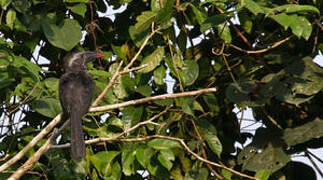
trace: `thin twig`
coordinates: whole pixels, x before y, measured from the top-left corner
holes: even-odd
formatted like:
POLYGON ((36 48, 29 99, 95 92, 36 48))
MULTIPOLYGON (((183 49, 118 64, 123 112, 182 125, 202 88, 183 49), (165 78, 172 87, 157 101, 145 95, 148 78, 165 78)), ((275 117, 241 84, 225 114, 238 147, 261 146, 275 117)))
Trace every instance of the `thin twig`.
POLYGON ((277 121, 270 116, 265 110, 266 109, 262 108, 261 109, 265 115, 270 121, 270 122, 278 128, 280 129, 284 129, 277 123, 277 121))
POLYGON ((150 34, 145 40, 141 46, 138 51, 135 55, 131 60, 129 63, 124 69, 127 70, 131 67, 138 57, 148 42, 153 36, 154 34, 160 30, 160 28, 159 28, 155 30, 153 29, 154 25, 154 23, 152 23, 152 25, 151 25, 153 30, 152 31, 150 34))
POLYGON ((276 42, 272 45, 270 47, 258 50, 246 50, 232 44, 228 44, 235 49, 248 54, 258 54, 266 52, 277 47, 291 39, 292 36, 290 36, 286 38, 277 42, 276 42))
MULTIPOLYGON (((202 154, 204 159, 208 159, 207 157, 206 150, 203 148, 206 147, 206 145, 204 141, 203 143, 203 139, 198 129, 194 120, 190 121, 192 122, 194 129, 197 135, 199 141, 202 141, 202 144, 204 147, 202 147, 202 154)), ((214 170, 210 164, 206 163, 206 164, 209 169, 218 179, 222 180, 224 178, 214 170)))
POLYGON ((323 160, 308 150, 306 152, 312 156, 321 163, 323 164, 323 160))
POLYGON ((309 154, 308 152, 305 152, 305 155, 310 161, 314 167, 320 175, 323 179, 323 173, 315 162, 309 154))
POLYGON ((121 71, 121 72, 118 73, 121 75, 122 75, 130 72, 137 71, 146 67, 148 67, 148 64, 143 64, 142 66, 134 67, 130 69, 121 71))
POLYGON ((177 78, 179 82, 181 92, 184 92, 184 90, 181 79, 180 78, 180 77, 177 66, 174 59, 174 56, 171 44, 170 45, 170 40, 168 36, 167 35, 168 44, 171 56, 171 58, 176 74, 177 78))

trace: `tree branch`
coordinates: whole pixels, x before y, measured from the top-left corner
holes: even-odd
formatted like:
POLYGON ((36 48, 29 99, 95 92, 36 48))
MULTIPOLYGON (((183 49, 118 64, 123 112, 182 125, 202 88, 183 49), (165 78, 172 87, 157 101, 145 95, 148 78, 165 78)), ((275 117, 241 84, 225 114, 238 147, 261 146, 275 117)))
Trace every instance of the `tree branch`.
POLYGON ((155 96, 143 98, 142 99, 132 100, 124 102, 117 104, 107 105, 98 107, 94 107, 90 108, 90 112, 100 112, 123 107, 131 105, 135 105, 144 103, 157 100, 171 99, 176 98, 188 96, 192 96, 200 94, 215 92, 216 92, 216 88, 208 88, 206 89, 201 89, 201 90, 185 92, 172 94, 166 94, 155 96))

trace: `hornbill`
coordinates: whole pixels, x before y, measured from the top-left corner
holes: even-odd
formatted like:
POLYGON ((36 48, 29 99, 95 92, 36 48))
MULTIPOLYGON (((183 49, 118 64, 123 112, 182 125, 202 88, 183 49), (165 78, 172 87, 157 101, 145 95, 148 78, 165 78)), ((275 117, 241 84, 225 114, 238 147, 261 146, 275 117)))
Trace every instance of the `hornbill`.
POLYGON ((94 86, 94 82, 92 77, 86 70, 86 64, 94 59, 103 57, 103 55, 98 53, 89 51, 83 52, 75 52, 67 54, 63 59, 65 72, 61 77, 59 83, 59 97, 60 101, 63 111, 63 118, 70 118, 71 122, 71 157, 74 159, 85 158, 85 145, 83 132, 82 127, 82 119, 83 115, 87 113, 91 104, 91 100, 93 95, 94 86))

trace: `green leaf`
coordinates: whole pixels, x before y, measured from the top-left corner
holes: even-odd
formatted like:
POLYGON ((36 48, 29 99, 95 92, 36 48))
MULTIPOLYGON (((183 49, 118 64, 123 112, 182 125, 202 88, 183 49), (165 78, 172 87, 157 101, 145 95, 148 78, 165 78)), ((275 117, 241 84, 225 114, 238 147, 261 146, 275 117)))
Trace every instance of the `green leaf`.
POLYGON ((288 128, 284 130, 283 137, 284 141, 286 142, 288 146, 292 146, 303 143, 312 139, 323 137, 323 119, 320 119, 318 118, 313 121, 307 123, 301 126, 299 126, 295 128, 288 128))
POLYGON ((151 86, 147 85, 142 85, 144 86, 140 86, 135 90, 138 92, 142 95, 146 97, 147 97, 151 96, 152 90, 151 86))
POLYGON ((262 171, 258 171, 255 175, 255 178, 258 178, 260 180, 266 180, 270 177, 271 173, 271 171, 267 170, 260 170, 262 171))
POLYGON ((201 26, 203 23, 207 18, 208 17, 206 12, 202 9, 199 9, 192 4, 190 2, 191 9, 192 7, 193 12, 195 15, 195 17, 197 21, 201 26))
POLYGON ((127 46, 114 46, 112 43, 111 45, 112 49, 114 53, 118 58, 119 59, 121 59, 125 61, 126 63, 127 61, 127 51, 126 53, 127 49, 126 51, 127 47, 126 49, 127 46))
POLYGON ((285 166, 290 160, 289 156, 285 151, 286 148, 284 143, 281 138, 281 133, 279 130, 275 130, 267 128, 258 128, 255 135, 254 135, 252 143, 243 149, 238 155, 238 163, 242 165, 243 170, 247 170, 251 171, 256 172, 264 170, 268 170, 274 172, 285 166))
POLYGON ((265 13, 265 12, 264 8, 257 3, 252 0, 245 0, 241 1, 241 6, 246 8, 255 15, 256 15, 260 13, 265 13))
POLYGON ((135 157, 136 151, 133 149, 125 149, 122 153, 122 162, 123 172, 126 176, 130 176, 130 175, 135 173, 134 164, 135 157))
POLYGON ((199 67, 196 61, 191 60, 188 60, 184 61, 184 66, 180 69, 179 73, 182 80, 184 86, 189 86, 193 84, 198 77, 199 73, 199 67))
POLYGON ((242 26, 247 33, 251 33, 253 26, 253 21, 252 21, 250 16, 248 16, 248 14, 243 12, 241 13, 239 13, 239 20, 242 26))
POLYGON ((135 25, 135 30, 136 28, 137 33, 139 33, 147 29, 149 29, 152 23, 156 18, 157 13, 150 11, 143 11, 141 15, 136 18, 137 22, 135 25))
POLYGON ((123 121, 120 119, 116 117, 113 117, 109 118, 107 125, 108 124, 109 126, 113 126, 118 128, 123 129, 125 125, 123 121))
POLYGON ((292 30, 293 34, 295 34, 298 38, 303 37, 306 41, 310 37, 312 30, 312 26, 310 22, 304 17, 302 16, 297 16, 299 17, 295 20, 297 21, 293 21, 290 26, 292 30))
POLYGON ((297 15, 288 15, 285 13, 282 13, 275 15, 269 17, 273 19, 278 23, 283 26, 286 31, 288 28, 291 24, 292 23, 297 19, 297 15))
POLYGON ((3 9, 6 10, 6 9, 12 1, 13 0, 0 0, 0 4, 3 9))
POLYGON ((160 66, 154 70, 154 82, 159 85, 163 85, 165 82, 163 80, 166 76, 166 70, 165 66, 162 65, 160 66))
POLYGON ((320 13, 319 8, 318 10, 315 6, 307 5, 291 4, 287 4, 285 5, 279 6, 271 9, 272 12, 277 12, 292 13, 309 12, 315 13, 319 15, 320 13))
POLYGON ((170 175, 168 170, 162 166, 156 158, 152 158, 149 164, 148 163, 148 168, 147 168, 150 174, 154 176, 159 178, 160 179, 170 179, 170 175))
POLYGON ((142 106, 138 107, 131 106, 127 106, 127 107, 123 109, 122 114, 122 121, 129 126, 133 126, 134 125, 138 122, 140 122, 142 114, 143 114, 143 108, 142 106))
POLYGON ((150 161, 153 155, 155 154, 153 149, 148 147, 146 148, 140 148, 136 150, 136 158, 141 165, 145 168, 147 168, 148 164, 150 161))
POLYGON ((57 115, 62 111, 60 103, 57 99, 51 98, 40 98, 42 99, 32 101, 31 106, 35 111, 47 117, 53 118, 57 115))
POLYGON ((16 19, 16 11, 12 9, 9 9, 6 16, 6 23, 11 30, 13 30, 15 21, 16 19))
POLYGON ((222 150, 222 145, 220 141, 217 136, 217 131, 215 127, 208 121, 204 119, 198 119, 200 120, 196 121, 196 125, 197 125, 200 132, 203 138, 204 139, 205 139, 207 143, 213 152, 219 157, 221 156, 222 150))
POLYGON ((90 1, 88 0, 67 0, 64 2, 71 3, 87 3, 90 1))
POLYGON ((180 166, 174 166, 176 167, 172 169, 171 172, 170 171, 172 177, 177 180, 183 180, 184 178, 182 174, 180 166))
POLYGON ((65 19, 60 25, 52 24, 48 21, 46 22, 42 22, 42 27, 45 35, 48 40, 52 45, 65 50, 69 51, 79 43, 82 37, 81 28, 79 24, 76 20, 70 19, 65 19))
POLYGON ((174 101, 172 100, 174 99, 167 99, 163 100, 156 100, 153 102, 161 106, 167 106, 172 105, 174 101))
POLYGON ((218 25, 217 28, 219 37, 225 41, 227 43, 231 43, 232 38, 231 35, 230 29, 228 25, 225 23, 218 25))
POLYGON ((112 168, 112 172, 110 177, 104 179, 108 180, 112 180, 121 179, 122 174, 122 170, 120 164, 118 162, 114 162, 116 163, 113 163, 112 168))
POLYGON ((162 9, 163 8, 168 7, 172 7, 174 4, 175 0, 152 0, 151 3, 151 7, 152 11, 156 12, 162 9))
POLYGON ((181 30, 177 38, 177 43, 179 47, 179 49, 183 52, 185 52, 187 44, 187 38, 188 40, 186 33, 182 30, 181 30))
POLYGON ((101 151, 103 152, 99 152, 89 157, 91 162, 94 166, 99 172, 101 175, 106 176, 110 175, 113 167, 111 163, 114 158, 120 154, 120 152, 118 151, 101 151))
MULTIPOLYGON (((149 29, 148 29, 144 31, 138 32, 134 26, 130 26, 129 29, 129 34, 132 40, 133 40, 137 47, 141 47, 141 46, 149 35, 149 29)), ((148 43, 149 45, 149 42, 148 43)))
POLYGON ((175 160, 175 156, 171 149, 164 149, 166 150, 161 150, 159 154, 158 155, 158 159, 159 161, 166 169, 171 170, 171 169, 173 165, 174 164, 170 161, 174 161, 175 160))
POLYGON ((86 172, 86 161, 83 157, 82 159, 75 160, 73 159, 72 167, 74 172, 75 172, 76 176, 76 177, 81 178, 85 178, 86 172))
POLYGON ((194 116, 194 113, 192 107, 193 109, 193 105, 194 99, 191 97, 182 97, 184 98, 180 98, 179 101, 180 105, 185 113, 190 115, 193 116, 194 116))
POLYGON ((0 72, 0 89, 4 88, 8 86, 12 83, 16 81, 14 77, 10 74, 7 72, 0 72))
POLYGON ((160 63, 164 56, 164 47, 159 47, 161 48, 156 49, 153 53, 145 57, 141 63, 141 66, 145 65, 148 66, 144 68, 139 70, 139 72, 146 73, 147 73, 155 69, 160 63))
POLYGON ((231 180, 232 174, 232 173, 227 170, 223 169, 221 169, 221 173, 224 178, 224 179, 229 180, 231 180))
POLYGON ((194 99, 193 105, 193 109, 198 111, 205 112, 203 108, 199 102, 195 100, 194 99))
POLYGON ((129 96, 129 94, 133 93, 135 90, 135 81, 128 75, 123 75, 123 76, 118 78, 117 81, 120 82, 119 84, 115 85, 113 91, 118 98, 123 99, 129 96))
POLYGON ((148 146, 154 148, 154 149, 163 150, 173 148, 182 148, 179 142, 172 140, 167 139, 163 139, 157 138, 159 139, 154 139, 148 142, 148 146))
POLYGON ((87 10, 87 6, 85 4, 81 3, 73 6, 68 6, 66 7, 72 11, 72 12, 81 16, 84 17, 85 14, 87 10))
POLYGON ((215 25, 219 25, 226 22, 227 17, 228 19, 227 15, 223 14, 218 14, 220 15, 214 15, 207 18, 201 25, 200 30, 201 32, 205 32, 207 29, 217 26, 215 25))
POLYGON ((111 73, 103 70, 88 70, 89 73, 94 77, 98 77, 106 79, 107 78, 111 78, 112 74, 111 76, 111 73))
POLYGON ((264 96, 260 96, 260 94, 254 94, 253 87, 255 87, 255 82, 253 81, 240 81, 242 82, 235 83, 231 83, 226 89, 226 96, 233 102, 243 106, 245 105, 250 106, 260 106, 265 104, 271 96, 268 97, 264 96))
POLYGON ((54 77, 50 77, 48 78, 47 78, 43 81, 47 88, 51 89, 52 91, 56 91, 58 90, 59 80, 59 79, 54 77))
POLYGON ((218 101, 215 95, 211 93, 210 93, 203 95, 203 99, 208 107, 210 109, 208 110, 216 113, 220 112, 220 108, 218 102, 218 101))
POLYGON ((275 74, 269 74, 261 80, 266 85, 261 85, 256 89, 260 89, 256 93, 259 98, 269 98, 274 97, 279 100, 282 101, 297 105, 308 101, 317 93, 323 89, 323 84, 321 83, 323 79, 323 70, 314 63, 313 62, 311 57, 306 57, 300 60, 296 60, 285 68, 279 72, 275 74))
POLYGON ((187 180, 207 180, 207 179, 209 175, 209 173, 207 169, 203 168, 200 168, 196 170, 190 170, 187 174, 186 172, 185 177, 184 179, 187 180))
POLYGON ((172 7, 173 5, 166 7, 159 10, 156 16, 156 23, 161 25, 163 29, 165 29, 172 25, 172 23, 170 21, 173 15, 173 7, 172 7))
POLYGON ((173 25, 172 20, 174 10, 173 5, 174 7, 175 0, 164 0, 159 2, 160 4, 160 8, 157 12, 156 18, 156 22, 162 29, 166 29, 173 25))
MULTIPOLYGON (((246 156, 249 158, 243 164, 243 169, 251 171, 256 172, 264 170, 268 170, 273 172, 276 171, 287 164, 290 160, 288 155, 286 154, 282 148, 276 148, 271 144, 269 144, 265 149, 261 150, 261 153, 257 153, 259 150, 252 147, 251 149, 247 148, 246 147, 244 151, 249 151, 249 154, 244 156, 246 156)), ((239 156, 240 158, 240 153, 239 156)))
POLYGON ((31 4, 32 3, 28 0, 17 0, 12 2, 12 6, 19 12, 21 13, 25 13, 30 8, 31 4))
POLYGON ((34 63, 33 63, 21 56, 14 56, 12 66, 13 66, 22 70, 30 74, 34 81, 38 81, 40 80, 40 76, 39 73, 42 69, 37 65, 34 63))

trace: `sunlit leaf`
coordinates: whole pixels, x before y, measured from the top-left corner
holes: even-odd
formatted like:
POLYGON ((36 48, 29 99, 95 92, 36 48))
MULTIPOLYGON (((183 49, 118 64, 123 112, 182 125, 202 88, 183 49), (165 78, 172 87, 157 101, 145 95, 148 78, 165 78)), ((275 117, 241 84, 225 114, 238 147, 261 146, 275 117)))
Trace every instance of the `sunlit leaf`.
POLYGON ((99 172, 101 174, 105 176, 111 174, 112 169, 112 165, 111 163, 114 158, 120 154, 120 152, 118 151, 102 151, 104 152, 99 152, 89 157, 91 162, 94 166, 99 172))
POLYGON ((137 23, 135 24, 135 28, 137 32, 138 33, 143 31, 149 28, 150 28, 151 23, 156 19, 157 14, 155 12, 149 11, 143 11, 141 15, 137 17, 137 23))
POLYGON ((161 48, 156 49, 153 53, 149 55, 144 58, 141 64, 141 66, 145 65, 148 66, 142 69, 138 72, 146 73, 151 71, 155 69, 159 64, 163 58, 164 56, 164 47, 159 47, 161 48))
POLYGON ((163 150, 173 148, 181 148, 181 146, 179 142, 173 140, 163 139, 154 139, 148 142, 148 146, 153 148, 156 149, 163 150))
POLYGON ((81 3, 73 6, 69 6, 68 9, 70 9, 72 12, 81 16, 84 17, 85 14, 87 10, 87 6, 84 4, 81 3))
POLYGON ((81 30, 81 28, 79 24, 76 20, 70 19, 65 19, 60 25, 52 24, 47 22, 43 22, 42 25, 43 30, 46 37, 51 44, 59 48, 61 48, 67 51, 71 50, 71 49, 79 43, 82 37, 81 30))

